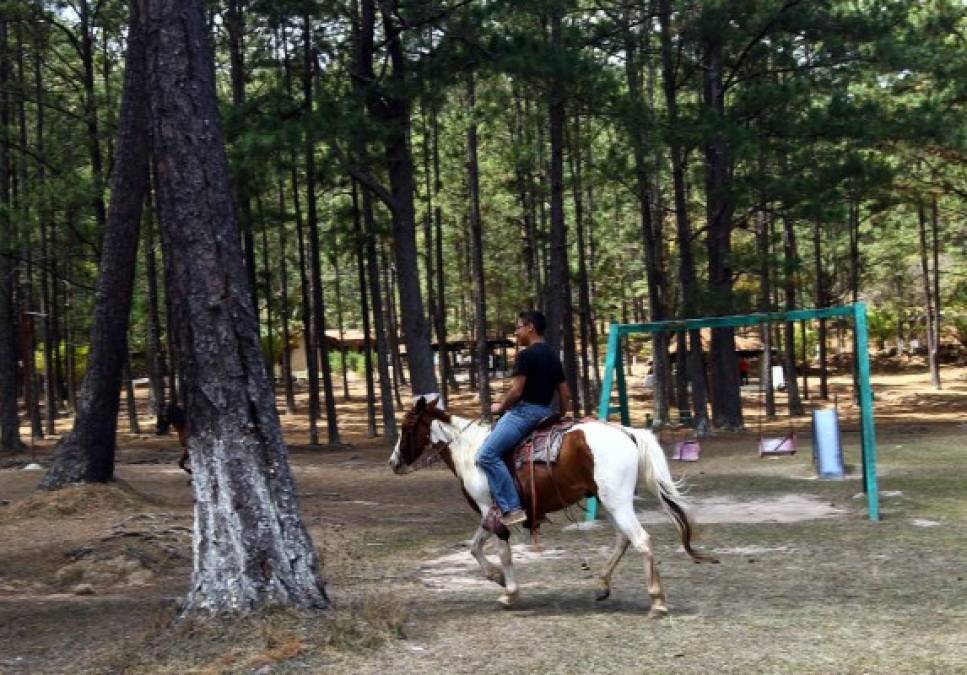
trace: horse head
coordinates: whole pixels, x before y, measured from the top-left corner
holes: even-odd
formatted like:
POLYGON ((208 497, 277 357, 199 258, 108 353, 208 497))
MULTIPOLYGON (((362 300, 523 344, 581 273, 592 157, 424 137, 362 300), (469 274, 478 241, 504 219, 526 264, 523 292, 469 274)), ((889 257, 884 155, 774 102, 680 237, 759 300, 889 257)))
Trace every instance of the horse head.
POLYGON ((431 429, 433 421, 438 420, 449 424, 451 418, 448 413, 438 406, 438 394, 427 394, 416 397, 414 404, 411 409, 406 412, 402 422, 399 437, 393 452, 389 460, 389 464, 394 473, 401 474, 407 473, 410 468, 432 445, 432 436, 431 429))

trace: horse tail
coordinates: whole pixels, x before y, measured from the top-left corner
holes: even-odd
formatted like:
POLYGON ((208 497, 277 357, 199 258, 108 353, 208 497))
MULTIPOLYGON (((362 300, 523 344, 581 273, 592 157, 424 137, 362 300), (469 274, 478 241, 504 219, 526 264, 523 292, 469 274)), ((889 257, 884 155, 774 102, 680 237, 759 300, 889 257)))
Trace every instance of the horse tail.
POLYGON ((687 504, 681 492, 683 484, 673 480, 663 449, 652 432, 648 430, 623 427, 624 431, 633 439, 638 450, 639 467, 638 484, 644 486, 658 498, 663 510, 674 523, 679 533, 684 549, 695 562, 719 563, 714 557, 695 551, 692 547, 692 540, 695 530, 694 524, 688 512, 687 504))

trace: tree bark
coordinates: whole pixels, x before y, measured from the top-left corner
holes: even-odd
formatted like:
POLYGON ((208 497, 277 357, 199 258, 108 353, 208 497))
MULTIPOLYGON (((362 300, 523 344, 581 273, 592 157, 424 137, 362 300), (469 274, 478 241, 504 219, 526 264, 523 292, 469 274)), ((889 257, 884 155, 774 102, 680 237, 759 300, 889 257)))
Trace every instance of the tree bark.
POLYGON ((352 178, 352 197, 354 236, 354 247, 356 259, 360 297, 360 312, 362 317, 364 341, 364 356, 366 383, 367 430, 367 437, 372 438, 377 436, 375 388, 369 306, 364 259, 364 236, 361 208, 358 194, 359 190, 357 181, 352 178))
POLYGON ((9 64, 7 52, 8 21, 0 17, 0 452, 16 452, 23 447, 19 434, 19 423, 17 403, 17 363, 18 357, 14 300, 15 243, 10 216, 11 204, 8 149, 10 145, 8 137, 9 111, 9 64))
POLYGON ((939 365, 937 358, 937 335, 934 331, 935 319, 934 297, 929 266, 930 250, 928 246, 927 227, 927 218, 923 204, 918 204, 917 208, 919 241, 920 245, 919 249, 925 308, 925 325, 927 341, 928 365, 932 389, 940 389, 939 365))
MULTIPOLYGON (((548 281, 546 289, 546 308, 547 328, 544 341, 558 354, 562 349, 562 327, 565 311, 564 304, 570 300, 565 296, 567 267, 566 228, 565 224, 563 184, 563 167, 565 108, 565 94, 559 77, 555 75, 550 80, 547 94, 549 135, 550 139, 550 248, 548 281)), ((550 45, 552 52, 563 51, 563 9, 553 2, 549 11, 550 45)), ((569 385, 574 385, 569 376, 569 385)))
POLYGON ((401 351, 399 341, 399 325, 397 319, 397 294, 393 284, 390 264, 385 249, 380 247, 381 268, 383 275, 383 290, 385 294, 385 300, 384 305, 386 313, 385 323, 387 330, 388 341, 393 369, 393 391, 397 405, 402 406, 400 391, 400 386, 406 386, 406 380, 403 368, 401 351))
MULTIPOLYGON (((299 267, 301 302, 301 319, 307 366, 309 435, 310 445, 315 446, 319 445, 318 422, 320 406, 319 393, 317 337, 312 325, 311 308, 311 294, 305 250, 305 240, 302 213, 299 194, 299 186, 296 157, 294 151, 291 160, 290 175, 293 205, 296 224, 297 244, 299 267)), ((286 92, 292 92, 291 67, 287 47, 289 41, 283 38, 284 79, 286 92)), ((303 112, 306 106, 303 100, 303 112)))
MULTIPOLYGON (((785 311, 794 311, 796 304, 796 283, 798 264, 795 235, 793 227, 793 219, 785 212, 782 216, 783 226, 783 264, 785 311)), ((805 414, 804 408, 800 398, 796 366, 794 328, 794 322, 788 321, 784 323, 783 351, 784 355, 784 376, 788 400, 788 407, 790 416, 801 416, 805 414)))
MULTIPOLYGON (((240 137, 245 118, 245 91, 246 75, 244 55, 244 0, 228 0, 224 24, 228 35, 229 63, 233 108, 232 123, 228 129, 227 138, 230 145, 235 144, 240 137)), ((246 269, 253 307, 258 308, 258 294, 256 276, 256 262, 254 239, 254 229, 249 191, 249 174, 245 158, 239 157, 234 166, 233 187, 234 201, 242 234, 246 269)))
POLYGON ((82 64, 82 83, 84 94, 84 114, 86 126, 88 148, 93 182, 92 203, 99 234, 103 235, 106 224, 106 213, 104 201, 104 175, 103 160, 100 147, 97 101, 95 86, 94 44, 93 27, 94 20, 88 0, 80 0, 78 7, 80 26, 79 54, 82 64))
POLYGON ((289 314, 290 310, 288 288, 287 234, 285 217, 286 207, 283 178, 280 174, 278 181, 280 223, 278 227, 278 236, 281 294, 281 309, 282 341, 281 351, 282 365, 282 373, 286 410, 287 414, 292 415, 296 414, 296 407, 291 362, 291 334, 289 326, 289 314))
POLYGON ((482 232, 480 208, 477 125, 476 120, 476 89, 474 72, 470 71, 466 77, 466 93, 469 123, 467 130, 467 160, 469 195, 469 218, 471 261, 475 303, 476 344, 477 386, 482 420, 489 422, 492 418, 490 409, 491 403, 489 369, 489 353, 487 337, 486 290, 484 275, 482 232))
POLYGON ((152 129, 158 161, 158 181, 162 220, 171 242, 171 290, 178 320, 175 326, 186 371, 185 397, 190 430, 189 443, 195 498, 194 570, 183 613, 247 612, 273 604, 321 609, 329 605, 319 573, 319 560, 299 513, 293 480, 258 337, 258 325, 250 297, 230 192, 227 163, 215 92, 214 62, 201 4, 192 0, 155 0, 148 7, 148 90, 151 94, 152 129))
POLYGON ((114 478, 115 441, 123 360, 127 347, 127 332, 135 271, 140 221, 149 183, 148 164, 148 126, 145 34, 141 26, 139 3, 132 1, 120 119, 117 159, 112 179, 110 207, 100 263, 89 357, 72 431, 58 443, 54 463, 40 484, 40 489, 53 490, 78 482, 107 482, 114 478))
MULTIPOLYGON (((639 208, 640 225, 645 252, 645 262, 648 290, 650 320, 657 321, 665 319, 666 304, 664 282, 662 219, 653 217, 651 200, 652 194, 646 153, 647 149, 642 127, 638 122, 639 115, 633 115, 628 126, 632 142, 635 171, 635 190, 639 208)), ((641 52, 648 46, 639 44, 639 37, 631 27, 638 19, 629 9, 624 16, 626 61, 625 66, 626 79, 633 110, 639 113, 644 111, 645 102, 641 73, 641 52)), ((651 336, 653 341, 654 403, 654 427, 661 428, 669 421, 669 410, 667 393, 669 377, 668 342, 668 333, 655 333, 651 336)))
POLYGON ((447 342, 447 306, 446 302, 443 253, 442 209, 440 203, 440 194, 443 188, 440 169, 438 110, 434 106, 432 118, 433 150, 433 189, 435 198, 434 219, 435 234, 434 239, 436 262, 434 269, 436 276, 437 310, 434 316, 440 365, 441 387, 441 401, 444 407, 448 406, 450 388, 457 389, 457 384, 450 362, 450 358, 447 342))
POLYGON ((580 400, 585 416, 593 415, 595 402, 592 398, 590 365, 589 361, 590 351, 591 314, 585 234, 585 219, 583 197, 583 180, 582 151, 583 141, 579 114, 575 118, 574 131, 571 146, 571 164, 577 244, 578 268, 578 286, 579 308, 581 380, 580 400))
MULTIPOLYGON (((821 236, 821 223, 818 217, 813 221, 813 245, 814 267, 816 279, 815 286, 815 304, 816 308, 826 307, 825 274, 822 265, 821 236)), ((819 397, 828 400, 827 328, 827 319, 818 319, 819 370, 819 397)))
MULTIPOLYGON (((679 253, 679 280, 682 290, 682 315, 687 318, 697 317, 698 305, 698 285, 692 248, 692 235, 686 200, 685 173, 685 163, 682 143, 676 135, 679 124, 677 95, 678 87, 672 51, 671 20, 671 0, 659 0, 659 14, 661 43, 663 88, 668 119, 670 153, 672 165, 676 226, 676 237, 679 253)), ((708 430, 707 393, 700 335, 698 330, 693 330, 688 332, 690 345, 687 357, 679 353, 676 358, 686 358, 686 371, 692 392, 693 423, 698 436, 704 436, 708 430)))
POLYGON ((155 241, 154 220, 155 210, 152 205, 150 185, 147 196, 148 203, 143 249, 145 261, 145 272, 147 279, 147 320, 148 324, 147 347, 147 358, 152 396, 153 411, 158 421, 157 428, 161 430, 165 426, 160 423, 166 407, 165 397, 163 355, 161 337, 157 275, 157 262, 155 252, 155 241))
POLYGON ((932 363, 931 372, 931 383, 932 387, 939 390, 941 386, 940 371, 940 324, 941 310, 939 253, 940 248, 939 239, 939 218, 937 196, 933 194, 931 204, 932 243, 933 263, 933 320, 932 329, 934 336, 934 351, 931 356, 932 363))
MULTIPOLYGON (((728 141, 725 137, 725 91, 723 79, 724 59, 723 36, 714 28, 709 28, 705 38, 705 51, 703 104, 715 127, 704 142, 707 227, 706 245, 708 257, 709 287, 713 311, 716 315, 729 314, 734 306, 732 287, 731 249, 732 217, 735 206, 732 191, 732 180, 728 141)), ((743 425, 738 363, 734 340, 734 328, 713 328, 711 341, 712 383, 713 389, 712 404, 713 424, 719 428, 740 429, 743 425)))
POLYGON ((303 89, 305 118, 307 122, 304 147, 306 170, 306 222, 308 230, 312 296, 312 312, 320 357, 326 413, 328 446, 335 447, 341 444, 333 390, 332 371, 329 355, 329 344, 326 334, 326 311, 322 283, 320 242, 316 201, 315 142, 311 121, 312 113, 313 82, 315 74, 315 58, 311 40, 312 28, 309 14, 307 10, 303 17, 305 63, 303 89))
MULTIPOLYGON (((760 262, 760 284, 761 292, 759 306, 760 312, 767 313, 772 310, 771 299, 772 278, 771 271, 772 265, 770 227, 770 216, 762 212, 760 219, 760 226, 758 234, 758 250, 760 262)), ((761 365, 759 376, 760 382, 759 389, 764 390, 765 406, 764 414, 767 419, 773 419, 776 415, 776 411, 774 389, 772 385, 772 353, 771 324, 764 323, 759 326, 762 349, 761 365)))
POLYGON ((393 385, 390 376, 389 348, 379 281, 379 265, 377 251, 377 238, 373 200, 369 190, 364 188, 362 195, 364 235, 366 262, 376 341, 377 366, 380 388, 380 395, 384 436, 389 443, 396 444, 397 434, 393 397, 393 385))
POLYGON ((307 267, 305 239, 302 215, 299 197, 296 167, 293 161, 291 176, 296 223, 301 297, 301 318, 305 348, 307 373, 308 395, 309 441, 311 446, 319 445, 318 424, 320 410, 318 353, 317 344, 318 337, 312 321, 312 312, 311 289, 307 267))

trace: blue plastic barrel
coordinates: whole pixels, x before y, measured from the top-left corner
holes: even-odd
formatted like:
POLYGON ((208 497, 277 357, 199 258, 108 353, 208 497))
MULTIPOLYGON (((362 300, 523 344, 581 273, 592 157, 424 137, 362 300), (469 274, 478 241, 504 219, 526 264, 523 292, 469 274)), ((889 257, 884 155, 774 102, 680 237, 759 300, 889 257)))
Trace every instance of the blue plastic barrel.
POLYGON ((844 474, 844 466, 837 411, 833 409, 822 409, 813 411, 812 425, 813 429, 813 454, 818 473, 821 478, 842 478, 844 474))

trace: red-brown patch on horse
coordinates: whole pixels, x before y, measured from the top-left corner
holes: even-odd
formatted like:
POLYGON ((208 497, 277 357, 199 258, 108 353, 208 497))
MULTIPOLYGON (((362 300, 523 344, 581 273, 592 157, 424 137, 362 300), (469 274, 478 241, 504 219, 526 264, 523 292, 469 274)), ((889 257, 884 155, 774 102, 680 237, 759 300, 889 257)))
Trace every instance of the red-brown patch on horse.
POLYGON ((564 437, 557 462, 550 466, 542 463, 533 463, 533 483, 536 489, 536 507, 531 493, 532 475, 532 465, 527 463, 516 472, 521 488, 521 502, 528 513, 530 522, 539 524, 546 514, 565 508, 597 493, 598 488, 594 480, 594 464, 593 455, 581 429, 568 432, 564 437))

